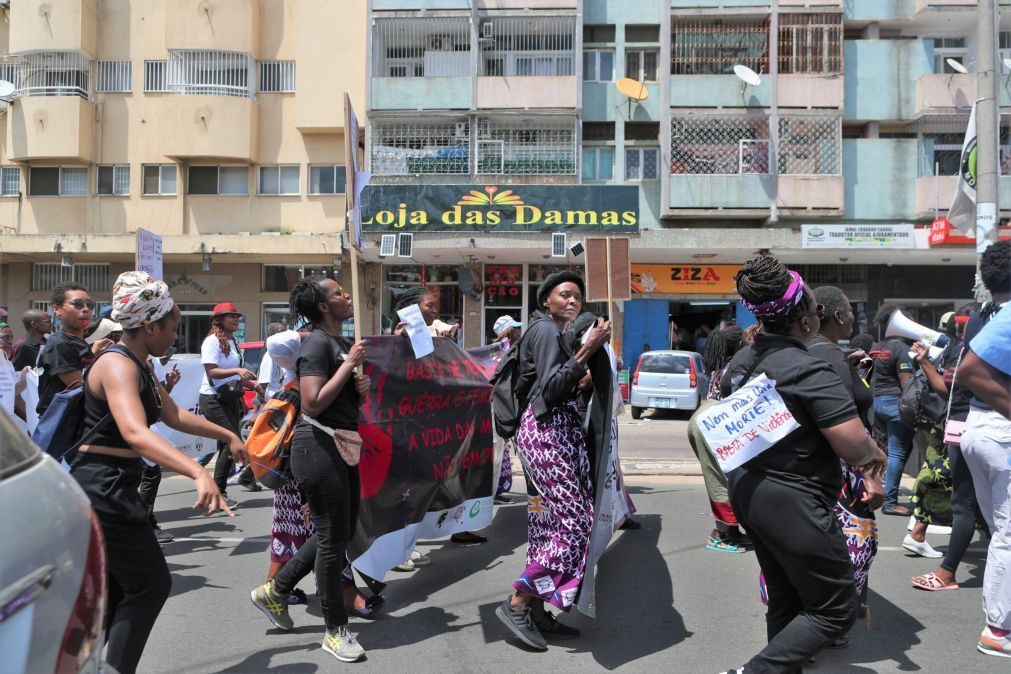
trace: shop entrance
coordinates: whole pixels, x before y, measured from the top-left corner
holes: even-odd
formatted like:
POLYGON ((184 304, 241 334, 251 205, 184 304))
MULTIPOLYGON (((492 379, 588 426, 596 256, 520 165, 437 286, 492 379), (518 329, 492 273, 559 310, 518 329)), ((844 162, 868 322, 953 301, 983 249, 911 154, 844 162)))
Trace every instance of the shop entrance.
POLYGON ((624 338, 622 355, 625 368, 633 369, 642 353, 649 350, 683 350, 703 352, 706 337, 711 330, 730 323, 746 326, 755 320, 735 300, 687 300, 654 299, 650 300, 631 300, 624 303, 624 338))

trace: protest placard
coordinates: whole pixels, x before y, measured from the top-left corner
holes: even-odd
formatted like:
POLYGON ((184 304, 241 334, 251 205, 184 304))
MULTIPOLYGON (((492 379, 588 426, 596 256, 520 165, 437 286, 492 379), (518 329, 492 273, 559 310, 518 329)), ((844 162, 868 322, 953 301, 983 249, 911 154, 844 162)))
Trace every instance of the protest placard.
POLYGON ((776 382, 761 374, 742 386, 737 392, 706 409, 699 417, 697 425, 724 473, 728 473, 764 452, 799 426, 775 387, 776 382))

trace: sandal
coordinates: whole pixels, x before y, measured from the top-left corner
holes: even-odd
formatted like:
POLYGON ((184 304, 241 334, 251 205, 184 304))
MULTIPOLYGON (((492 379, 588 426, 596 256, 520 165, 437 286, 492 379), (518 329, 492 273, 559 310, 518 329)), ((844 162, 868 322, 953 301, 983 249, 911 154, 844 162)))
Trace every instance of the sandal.
POLYGON ((912 578, 912 585, 918 589, 929 591, 937 591, 956 590, 960 588, 957 583, 946 584, 934 573, 932 572, 912 578))
POLYGON ((710 535, 705 549, 730 553, 746 553, 748 549, 740 543, 730 539, 720 539, 710 535))
POLYGON ((386 601, 384 596, 380 594, 368 597, 365 602, 365 607, 360 609, 353 606, 345 605, 345 609, 348 614, 357 616, 361 618, 374 618, 386 601))

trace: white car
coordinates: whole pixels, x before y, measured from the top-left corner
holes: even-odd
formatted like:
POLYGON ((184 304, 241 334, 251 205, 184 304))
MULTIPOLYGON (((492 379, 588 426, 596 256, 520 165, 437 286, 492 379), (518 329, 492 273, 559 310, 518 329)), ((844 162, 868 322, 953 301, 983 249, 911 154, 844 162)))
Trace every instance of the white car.
POLYGON ((0 510, 6 524, 0 573, 0 670, 11 674, 111 672, 102 662, 106 600, 106 556, 101 528, 87 497, 72 477, 56 461, 41 451, 4 411, 0 410, 0 510))
POLYGON ((639 419, 645 408, 693 410, 697 409, 708 387, 708 378, 705 374, 702 358, 697 352, 663 350, 642 353, 632 375, 629 401, 633 419, 639 419))

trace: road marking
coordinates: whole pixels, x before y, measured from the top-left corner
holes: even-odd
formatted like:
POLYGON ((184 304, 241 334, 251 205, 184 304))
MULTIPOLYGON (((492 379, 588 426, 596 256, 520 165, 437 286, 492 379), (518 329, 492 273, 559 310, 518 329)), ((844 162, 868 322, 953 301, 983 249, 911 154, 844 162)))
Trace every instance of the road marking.
POLYGON ((220 538, 214 537, 176 537, 172 542, 213 542, 236 543, 241 543, 247 539, 244 538, 230 538, 224 537, 220 538))

